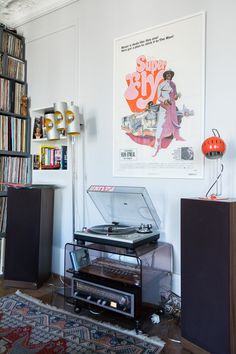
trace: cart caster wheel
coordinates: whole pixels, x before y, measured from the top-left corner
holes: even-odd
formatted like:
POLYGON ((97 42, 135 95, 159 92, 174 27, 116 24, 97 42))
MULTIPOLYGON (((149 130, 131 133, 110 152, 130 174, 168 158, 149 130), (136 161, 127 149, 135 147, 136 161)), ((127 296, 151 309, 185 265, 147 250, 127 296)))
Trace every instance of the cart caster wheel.
POLYGON ((140 321, 135 321, 135 330, 137 335, 142 334, 143 333, 140 327, 140 321))
POLYGON ((79 314, 81 310, 81 308, 79 306, 75 305, 74 308, 74 312, 77 314, 79 314))
POLYGON ((135 328, 135 331, 137 335, 139 335, 143 334, 143 331, 141 329, 137 328, 135 328))

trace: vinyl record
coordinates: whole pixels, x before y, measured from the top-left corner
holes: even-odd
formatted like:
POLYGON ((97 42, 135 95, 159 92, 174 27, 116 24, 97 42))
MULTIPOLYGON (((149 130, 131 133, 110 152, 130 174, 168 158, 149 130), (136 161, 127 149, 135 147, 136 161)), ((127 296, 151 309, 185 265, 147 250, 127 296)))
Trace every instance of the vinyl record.
POLYGON ((109 234, 115 235, 130 234, 136 232, 136 228, 132 226, 123 225, 121 224, 117 225, 113 224, 109 224, 107 225, 98 225, 91 227, 91 228, 87 230, 92 233, 96 234, 111 235, 109 234))

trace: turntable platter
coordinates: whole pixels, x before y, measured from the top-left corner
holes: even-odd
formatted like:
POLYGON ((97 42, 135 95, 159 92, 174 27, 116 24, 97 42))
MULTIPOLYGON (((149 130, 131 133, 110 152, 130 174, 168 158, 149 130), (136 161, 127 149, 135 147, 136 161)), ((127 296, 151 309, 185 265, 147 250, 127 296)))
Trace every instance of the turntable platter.
POLYGON ((88 229, 89 232, 94 234, 111 235, 116 235, 131 234, 137 231, 136 227, 119 224, 117 225, 115 224, 109 224, 107 225, 97 225, 92 227, 88 229))

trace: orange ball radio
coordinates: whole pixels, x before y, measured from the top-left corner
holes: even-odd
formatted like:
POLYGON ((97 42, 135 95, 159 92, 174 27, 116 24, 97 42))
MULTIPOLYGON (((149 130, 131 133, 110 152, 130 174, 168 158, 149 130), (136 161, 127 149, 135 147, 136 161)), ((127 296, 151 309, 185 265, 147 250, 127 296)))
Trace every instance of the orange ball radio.
POLYGON ((223 165, 221 161, 226 149, 226 145, 223 139, 220 138, 220 135, 217 129, 212 129, 214 136, 212 136, 204 140, 202 144, 202 151, 205 157, 209 159, 212 159, 217 160, 216 163, 216 177, 215 181, 210 188, 206 194, 207 199, 208 195, 214 186, 216 186, 216 193, 211 195, 209 199, 217 199, 217 197, 221 195, 222 185, 222 179, 223 165))

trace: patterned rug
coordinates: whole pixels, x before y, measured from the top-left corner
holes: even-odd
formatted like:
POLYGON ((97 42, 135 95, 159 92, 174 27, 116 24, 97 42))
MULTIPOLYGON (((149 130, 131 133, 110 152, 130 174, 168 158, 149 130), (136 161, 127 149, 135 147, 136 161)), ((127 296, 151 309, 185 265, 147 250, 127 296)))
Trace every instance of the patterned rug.
POLYGON ((48 305, 44 305, 38 300, 17 291, 15 294, 0 298, 0 353, 17 353, 21 354, 34 353, 46 354, 55 353, 84 353, 88 354, 97 353, 122 354, 155 354, 160 353, 164 344, 159 338, 147 337, 143 335, 136 335, 134 331, 126 331, 109 324, 106 324, 67 312, 48 305))

